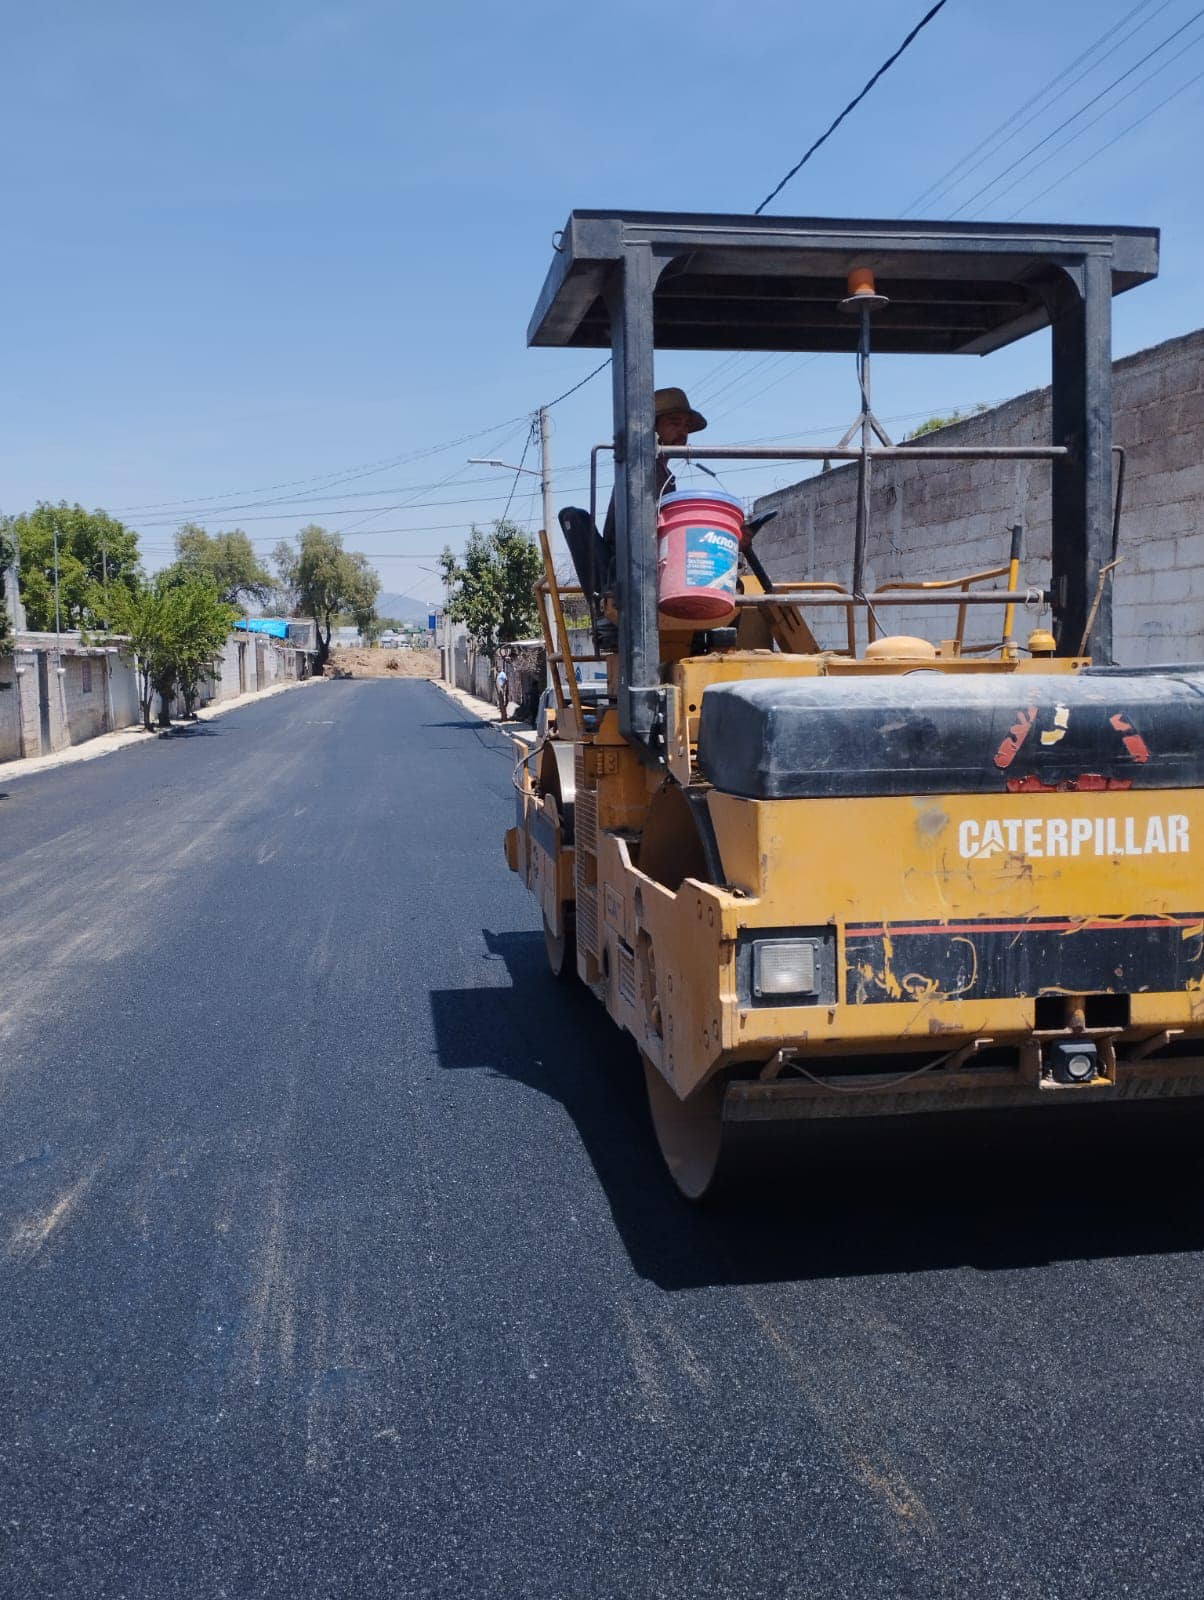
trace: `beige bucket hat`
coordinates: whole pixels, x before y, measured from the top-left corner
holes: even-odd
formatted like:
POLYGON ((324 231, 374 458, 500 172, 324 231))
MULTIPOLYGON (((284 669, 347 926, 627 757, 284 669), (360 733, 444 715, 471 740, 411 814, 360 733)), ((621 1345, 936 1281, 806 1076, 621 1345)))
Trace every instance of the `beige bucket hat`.
POLYGON ((654 394, 655 418, 670 412, 682 412, 687 415, 687 433, 694 433, 705 429, 707 425, 706 419, 691 407, 684 390, 674 387, 656 389, 654 394))

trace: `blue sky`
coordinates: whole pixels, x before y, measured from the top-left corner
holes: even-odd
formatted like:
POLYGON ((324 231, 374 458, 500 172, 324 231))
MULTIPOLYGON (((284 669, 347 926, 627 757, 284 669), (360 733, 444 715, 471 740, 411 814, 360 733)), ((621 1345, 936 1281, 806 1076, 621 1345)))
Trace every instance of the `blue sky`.
MULTIPOLYGON (((593 353, 525 349, 525 327, 551 255, 551 236, 572 207, 750 211, 899 41, 926 6, 865 0, 850 8, 755 0, 742 4, 555 6, 345 4, 46 0, 5 10, 4 242, 0 265, 0 509, 15 512, 58 497, 106 507, 139 529, 149 567, 168 559, 174 525, 190 515, 214 528, 242 525, 264 549, 312 519, 341 530, 377 563, 386 589, 433 597, 432 553, 502 510, 512 479, 464 463, 470 453, 518 458, 529 412, 595 366, 593 353)), ((784 215, 959 215, 1162 226, 1162 277, 1116 303, 1115 350, 1121 355, 1204 323, 1200 294, 1204 19, 1191 0, 952 1, 770 209, 784 215), (914 201, 1112 27, 1118 30, 1031 109, 975 170, 914 201), (1150 50, 1158 53, 976 199, 976 192, 1150 50)), ((708 443, 843 428, 857 402, 847 357, 768 364, 664 353, 657 379, 686 385, 713 420, 708 443)), ((1040 334, 997 356, 876 362, 876 409, 901 432, 919 417, 1006 396, 1046 380, 1049 336, 1040 334)), ((556 410, 553 443, 562 499, 581 501, 588 445, 609 435, 609 386, 598 378, 556 410)), ((728 480, 743 495, 790 480, 777 465, 728 480)), ((538 508, 524 479, 511 509, 525 523, 538 508)))

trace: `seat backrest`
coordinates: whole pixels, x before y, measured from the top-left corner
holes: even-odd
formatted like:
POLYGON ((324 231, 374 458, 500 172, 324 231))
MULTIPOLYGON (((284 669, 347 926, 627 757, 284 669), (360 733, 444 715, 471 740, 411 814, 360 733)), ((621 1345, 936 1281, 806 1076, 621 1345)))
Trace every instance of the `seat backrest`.
POLYGON ((567 507, 558 512, 558 520, 580 584, 592 614, 597 615, 599 597, 613 585, 613 552, 600 535, 587 510, 575 507, 567 507))

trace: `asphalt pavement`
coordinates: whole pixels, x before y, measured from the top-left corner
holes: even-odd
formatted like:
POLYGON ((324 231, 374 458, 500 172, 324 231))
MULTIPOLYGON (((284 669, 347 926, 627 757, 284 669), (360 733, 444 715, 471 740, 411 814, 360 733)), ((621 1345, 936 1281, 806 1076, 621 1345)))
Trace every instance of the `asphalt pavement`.
POLYGON ((602 1597, 1046 1600, 1204 1594, 1201 1274, 1204 1202, 1195 1163, 1157 1147, 961 1158, 954 1154, 806 1171, 700 1210, 679 1200, 659 1166, 634 1054, 580 989, 547 978, 537 913, 502 861, 501 834, 514 812, 509 743, 423 681, 322 683, 87 764, 0 783, 0 1594, 6 1597, 602 1597))

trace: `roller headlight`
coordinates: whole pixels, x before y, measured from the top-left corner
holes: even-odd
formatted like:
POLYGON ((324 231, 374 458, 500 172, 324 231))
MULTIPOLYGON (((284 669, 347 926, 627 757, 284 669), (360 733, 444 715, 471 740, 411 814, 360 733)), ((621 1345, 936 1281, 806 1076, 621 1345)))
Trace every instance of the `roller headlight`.
POLYGON ((762 940, 753 943, 753 992, 756 997, 813 998, 816 992, 816 943, 812 940, 762 940))
POLYGON ((747 1010, 830 1005, 836 1002, 836 929, 834 925, 769 927, 741 929, 736 942, 736 985, 739 1005, 747 1010))

